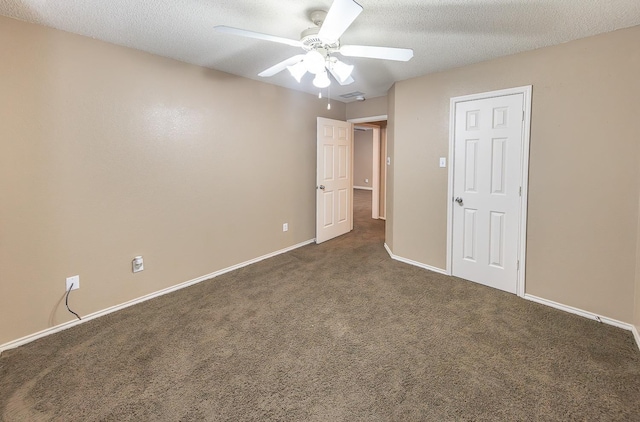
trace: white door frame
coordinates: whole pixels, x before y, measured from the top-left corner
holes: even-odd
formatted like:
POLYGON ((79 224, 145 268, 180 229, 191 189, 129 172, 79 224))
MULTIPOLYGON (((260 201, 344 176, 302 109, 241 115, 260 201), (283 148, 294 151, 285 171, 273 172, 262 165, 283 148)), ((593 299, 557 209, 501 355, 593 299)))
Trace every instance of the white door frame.
POLYGON ((529 148, 530 144, 531 110, 531 101, 532 85, 456 97, 451 98, 450 103, 449 155, 448 184, 447 219, 447 247, 446 274, 452 275, 453 220, 453 198, 454 164, 455 112, 457 104, 463 102, 517 94, 523 94, 523 109, 522 164, 522 172, 520 182, 522 187, 519 229, 518 257, 519 265, 517 276, 516 293, 518 297, 524 297, 525 291, 526 255, 526 239, 528 191, 529 148))
MULTIPOLYGON (((372 161, 373 159, 372 188, 372 219, 380 219, 380 155, 381 129, 377 126, 373 128, 374 132, 373 137, 373 154, 372 161)), ((388 115, 378 115, 380 116, 363 117, 365 118, 348 119, 347 121, 355 125, 358 124, 363 124, 380 121, 388 119, 388 115)))
MULTIPOLYGON (((381 129, 379 126, 367 124, 354 124, 354 131, 358 129, 367 131, 371 131, 372 155, 372 169, 371 184, 372 200, 371 209, 372 219, 379 219, 380 217, 380 166, 381 129)), ((355 162, 355 144, 353 157, 355 162)), ((355 133, 354 135, 354 144, 355 142, 355 133)), ((355 170, 355 163, 354 165, 354 172, 355 170)))

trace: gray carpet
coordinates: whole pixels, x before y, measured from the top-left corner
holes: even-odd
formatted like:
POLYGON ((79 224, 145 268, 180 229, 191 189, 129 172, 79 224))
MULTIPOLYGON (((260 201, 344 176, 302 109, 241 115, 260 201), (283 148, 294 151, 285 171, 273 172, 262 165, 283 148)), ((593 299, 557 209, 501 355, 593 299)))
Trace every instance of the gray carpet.
POLYGON ((356 191, 356 226, 354 232, 320 245, 310 245, 182 290, 109 315, 3 353, 0 357, 0 420, 7 421, 386 421, 566 421, 640 421, 640 354, 629 332, 523 300, 511 295, 459 279, 451 278, 391 260, 383 249, 384 222, 368 219, 369 191, 356 191))

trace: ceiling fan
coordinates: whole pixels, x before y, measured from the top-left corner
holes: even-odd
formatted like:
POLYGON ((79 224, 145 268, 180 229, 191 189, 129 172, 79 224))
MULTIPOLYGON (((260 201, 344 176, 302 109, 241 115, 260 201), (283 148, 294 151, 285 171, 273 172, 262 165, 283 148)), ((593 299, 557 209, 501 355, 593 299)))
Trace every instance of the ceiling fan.
POLYGON ((321 88, 328 87, 331 83, 328 74, 332 75, 337 82, 343 86, 355 82, 351 76, 354 66, 346 64, 335 57, 335 53, 348 57, 359 57, 400 61, 409 61, 413 56, 413 49, 372 46, 354 45, 341 45, 339 39, 363 10, 361 6, 353 0, 334 0, 328 12, 320 10, 314 11, 310 14, 310 19, 316 26, 302 32, 300 40, 295 40, 227 26, 217 26, 213 28, 219 32, 279 43, 301 48, 307 53, 295 55, 259 73, 260 77, 270 77, 280 72, 286 68, 299 83, 303 76, 308 72, 315 75, 313 82, 314 86, 321 88))

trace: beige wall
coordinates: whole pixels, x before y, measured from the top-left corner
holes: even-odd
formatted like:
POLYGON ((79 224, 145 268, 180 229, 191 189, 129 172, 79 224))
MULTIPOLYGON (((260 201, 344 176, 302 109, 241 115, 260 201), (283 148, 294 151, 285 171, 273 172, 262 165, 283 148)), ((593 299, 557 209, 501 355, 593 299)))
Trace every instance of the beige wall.
POLYGON ((386 115, 387 115, 387 108, 388 100, 387 96, 383 96, 361 101, 356 101, 346 104, 346 120, 386 115))
POLYGON ((387 131, 386 127, 381 128, 380 135, 380 181, 379 204, 379 218, 386 218, 385 207, 386 209, 386 153, 387 135, 387 131))
POLYGON ((639 159, 640 133, 638 99, 640 95, 640 26, 396 83, 389 95, 389 146, 392 155, 388 191, 387 243, 391 245, 394 254, 442 269, 446 267, 447 171, 438 167, 438 157, 448 155, 450 97, 533 84, 526 287, 527 293, 629 323, 633 321, 636 290, 636 251, 638 228, 639 159))
POLYGON ((390 159, 387 169, 386 190, 386 211, 385 234, 385 243, 392 252, 394 249, 394 222, 395 218, 394 211, 394 205, 395 179, 394 175, 395 163, 395 157, 394 153, 395 149, 396 105, 396 83, 389 90, 387 95, 388 101, 388 113, 386 137, 387 141, 387 155, 390 159))
POLYGON ((0 345, 72 319, 63 304, 65 277, 79 274, 81 288, 71 294, 73 310, 85 315, 313 238, 315 215, 316 115, 345 120, 345 104, 336 102, 330 113, 315 96, 304 94, 38 26, 0 17, 0 116, 0 290, 0 345), (135 255, 144 255, 146 271, 133 275, 129 267, 135 255), (283 222, 289 222, 289 232, 282 233, 283 222))
MULTIPOLYGON (((635 286, 635 300, 634 319, 633 323, 638 335, 640 336, 640 202, 639 204, 638 227, 636 245, 636 263, 635 286)), ((638 343, 639 348, 640 346, 640 337, 635 339, 638 343)), ((640 160, 637 165, 640 169, 640 160)), ((639 202, 640 200, 640 194, 639 196, 639 202)))
POLYGON ((373 185, 373 130, 368 130, 364 131, 356 130, 354 132, 354 186, 365 187, 371 188, 373 185), (364 182, 366 178, 369 182, 364 182))

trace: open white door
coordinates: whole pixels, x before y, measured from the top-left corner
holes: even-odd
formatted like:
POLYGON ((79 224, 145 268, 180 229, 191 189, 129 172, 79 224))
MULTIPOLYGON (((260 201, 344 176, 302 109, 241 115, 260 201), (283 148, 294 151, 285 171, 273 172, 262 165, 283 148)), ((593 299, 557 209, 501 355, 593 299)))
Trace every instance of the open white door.
POLYGON ((452 242, 452 274, 459 277, 513 293, 519 290, 520 259, 526 235, 523 214, 523 189, 525 185, 527 160, 525 136, 526 116, 525 92, 470 100, 459 100, 454 103, 453 176, 452 215, 453 219, 452 242))
POLYGON ((352 167, 353 128, 351 123, 318 117, 317 122, 317 144, 316 215, 316 243, 320 243, 349 232, 353 227, 353 211, 352 204, 353 200, 352 167))

